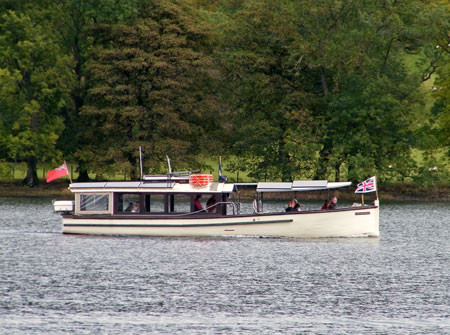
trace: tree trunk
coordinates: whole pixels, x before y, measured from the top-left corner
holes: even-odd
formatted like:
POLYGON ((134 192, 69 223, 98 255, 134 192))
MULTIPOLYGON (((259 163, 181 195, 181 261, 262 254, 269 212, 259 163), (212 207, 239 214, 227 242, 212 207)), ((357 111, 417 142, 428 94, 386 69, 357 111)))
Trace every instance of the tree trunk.
POLYGON ((137 172, 137 162, 136 157, 134 157, 132 153, 130 153, 126 156, 128 156, 128 160, 131 166, 130 173, 130 180, 139 180, 140 178, 140 173, 137 172))
POLYGON ((281 177, 283 182, 288 182, 293 180, 292 171, 290 165, 290 158, 289 154, 285 152, 285 147, 283 143, 281 142, 280 146, 280 150, 283 154, 281 155, 280 160, 282 171, 282 175, 281 177))
POLYGON ((25 178, 23 179, 22 183, 23 185, 27 185, 29 187, 33 187, 39 184, 39 180, 37 176, 37 165, 35 157, 29 157, 27 161, 27 174, 25 178))
POLYGON ((130 171, 130 180, 140 180, 140 172, 139 175, 136 169, 136 166, 133 166, 130 171))
POLYGON ((320 74, 322 87, 323 93, 325 97, 328 95, 328 87, 325 72, 325 70, 322 66, 320 69, 320 74))
POLYGON ((77 182, 88 182, 91 180, 88 174, 88 171, 85 164, 86 163, 81 160, 77 162, 78 164, 78 170, 79 174, 77 180, 77 182))
POLYGON ((341 163, 336 163, 335 170, 335 181, 338 182, 340 181, 340 171, 341 163))
POLYGON ((321 179, 327 179, 327 175, 326 177, 329 161, 329 156, 328 141, 325 141, 325 145, 324 146, 319 153, 318 166, 315 173, 314 179, 320 180, 321 179))
POLYGON ((354 182, 354 168, 353 164, 349 159, 347 162, 347 176, 346 180, 354 182))
POLYGON ((355 167, 353 163, 349 162, 348 164, 347 181, 350 181, 354 183, 356 182, 357 183, 359 178, 356 176, 356 172, 355 167))
POLYGON ((90 181, 89 174, 88 176, 88 171, 85 169, 79 169, 79 174, 77 180, 77 182, 86 182, 90 181))

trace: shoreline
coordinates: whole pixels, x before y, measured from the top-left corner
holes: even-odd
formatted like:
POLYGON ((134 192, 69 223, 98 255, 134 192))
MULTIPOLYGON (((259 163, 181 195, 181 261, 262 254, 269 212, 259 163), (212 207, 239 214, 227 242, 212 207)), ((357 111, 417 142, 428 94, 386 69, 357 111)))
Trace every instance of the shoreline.
MULTIPOLYGON (((445 202, 450 201, 450 186, 442 188, 434 187, 420 187, 415 185, 403 184, 395 184, 397 185, 381 186, 379 190, 379 195, 381 200, 396 201, 430 201, 445 202)), ((0 182, 0 197, 36 197, 62 199, 72 199, 73 195, 68 189, 69 181, 59 181, 48 184, 41 184, 35 187, 31 188, 21 185, 20 182, 0 182)), ((344 190, 327 192, 323 191, 274 193, 268 194, 264 198, 275 199, 290 199, 295 198, 311 200, 322 200, 328 196, 335 195, 344 200, 359 201, 361 197, 357 194, 353 193, 353 188, 344 190)), ((241 199, 251 199, 255 198, 255 189, 251 187, 239 187, 241 199)), ((375 197, 375 193, 370 193, 366 195, 367 201, 372 201, 375 197)))
POLYGON ((50 184, 45 184, 43 183, 31 188, 27 186, 23 186, 20 182, 0 182, 0 197, 12 197, 10 198, 19 197, 28 197, 57 198, 69 198, 67 199, 73 198, 73 194, 68 190, 69 182, 57 182, 50 184))

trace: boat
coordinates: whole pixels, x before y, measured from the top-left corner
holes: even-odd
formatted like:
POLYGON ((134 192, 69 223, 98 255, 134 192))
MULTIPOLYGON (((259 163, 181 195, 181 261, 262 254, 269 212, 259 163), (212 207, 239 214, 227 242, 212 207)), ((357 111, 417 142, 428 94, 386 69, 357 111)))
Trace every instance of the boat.
POLYGON ((261 182, 249 184, 256 187, 255 198, 253 202, 253 213, 242 213, 239 192, 244 184, 212 181, 212 175, 207 175, 185 172, 145 176, 138 181, 118 181, 71 183, 69 189, 74 195, 74 200, 54 201, 54 211, 62 214, 62 232, 66 234, 169 236, 237 236, 314 238, 331 237, 379 237, 379 203, 376 199, 372 205, 355 204, 351 206, 328 210, 319 209, 285 212, 283 208, 280 212, 266 211, 264 207, 264 196, 268 193, 313 191, 334 189, 351 185, 351 182, 329 182, 325 180, 313 180, 285 182, 261 182), (198 202, 208 198, 208 202, 197 209, 198 202))

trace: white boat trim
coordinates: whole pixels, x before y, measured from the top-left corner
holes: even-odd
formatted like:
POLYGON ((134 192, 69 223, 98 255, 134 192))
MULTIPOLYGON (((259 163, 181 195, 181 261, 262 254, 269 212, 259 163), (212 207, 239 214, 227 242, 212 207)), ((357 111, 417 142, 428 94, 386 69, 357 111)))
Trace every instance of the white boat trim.
POLYGON ((351 182, 329 182, 325 180, 315 180, 311 181, 304 181, 282 182, 261 182, 257 183, 257 192, 291 192, 314 191, 319 191, 323 190, 339 188, 349 186, 351 185, 351 182))

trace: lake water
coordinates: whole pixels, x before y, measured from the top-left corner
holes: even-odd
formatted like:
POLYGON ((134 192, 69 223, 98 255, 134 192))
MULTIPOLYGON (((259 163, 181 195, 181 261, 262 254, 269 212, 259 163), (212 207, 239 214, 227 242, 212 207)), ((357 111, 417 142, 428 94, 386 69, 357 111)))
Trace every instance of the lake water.
MULTIPOLYGON (((170 238, 73 236, 60 234, 60 216, 52 213, 51 201, 47 199, 0 199, 0 334, 293 334, 450 334, 450 203, 382 203, 380 218, 381 238, 316 239, 310 240, 267 238, 170 238)), ((283 203, 274 202, 270 205, 284 207, 283 203)), ((321 204, 310 203, 305 206, 317 206, 321 204)))

